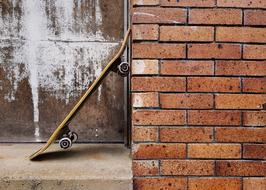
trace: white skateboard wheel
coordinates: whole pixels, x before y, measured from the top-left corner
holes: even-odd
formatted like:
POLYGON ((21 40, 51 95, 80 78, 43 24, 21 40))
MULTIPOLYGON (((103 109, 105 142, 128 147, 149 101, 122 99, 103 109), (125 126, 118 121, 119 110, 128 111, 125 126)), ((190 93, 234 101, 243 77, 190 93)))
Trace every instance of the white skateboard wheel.
POLYGON ((76 142, 78 139, 78 134, 74 132, 71 132, 71 138, 72 142, 76 142))
POLYGON ((65 138, 60 139, 59 144, 61 148, 66 149, 71 147, 72 145, 72 141, 67 137, 63 137, 65 138))

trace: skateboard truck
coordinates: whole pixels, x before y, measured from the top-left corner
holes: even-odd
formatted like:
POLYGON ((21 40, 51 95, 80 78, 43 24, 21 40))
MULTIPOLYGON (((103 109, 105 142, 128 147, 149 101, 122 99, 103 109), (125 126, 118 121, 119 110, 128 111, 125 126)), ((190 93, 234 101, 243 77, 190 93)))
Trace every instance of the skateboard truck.
POLYGON ((62 131, 59 137, 59 144, 61 148, 66 149, 70 148, 72 145, 72 143, 76 142, 78 139, 78 134, 74 132, 70 131, 69 127, 67 125, 62 131))

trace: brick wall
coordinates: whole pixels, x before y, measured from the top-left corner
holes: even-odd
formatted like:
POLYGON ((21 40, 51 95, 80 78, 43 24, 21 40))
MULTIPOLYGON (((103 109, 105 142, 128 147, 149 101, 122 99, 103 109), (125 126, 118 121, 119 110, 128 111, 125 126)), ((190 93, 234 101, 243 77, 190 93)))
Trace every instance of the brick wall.
POLYGON ((134 190, 266 190, 266 165, 264 161, 266 157, 266 111, 262 108, 266 101, 266 0, 131 0, 131 18, 133 31, 132 68, 131 88, 132 94, 132 142, 134 185, 134 190))

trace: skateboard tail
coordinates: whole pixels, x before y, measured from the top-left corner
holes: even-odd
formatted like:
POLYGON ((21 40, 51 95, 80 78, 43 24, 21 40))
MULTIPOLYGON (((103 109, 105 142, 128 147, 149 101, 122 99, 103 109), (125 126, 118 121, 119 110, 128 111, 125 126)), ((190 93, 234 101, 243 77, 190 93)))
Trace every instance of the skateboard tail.
POLYGON ((38 156, 38 151, 39 153, 42 149, 42 148, 38 150, 31 155, 29 157, 30 160, 32 160, 38 156))
POLYGON ((46 150, 58 137, 61 130, 69 124, 72 119, 77 113, 85 101, 93 92, 105 77, 110 71, 113 64, 117 59, 121 56, 125 49, 131 32, 131 29, 129 28, 125 36, 121 46, 119 50, 116 54, 107 65, 104 69, 101 74, 93 83, 85 93, 80 99, 69 113, 64 119, 53 133, 45 145, 40 149, 34 153, 28 158, 31 160, 32 160, 38 156, 46 150))
POLYGON ((30 160, 33 160, 34 159, 47 149, 57 138, 59 133, 61 129, 57 128, 57 129, 51 136, 45 145, 41 148, 35 152, 31 155, 29 157, 30 160))

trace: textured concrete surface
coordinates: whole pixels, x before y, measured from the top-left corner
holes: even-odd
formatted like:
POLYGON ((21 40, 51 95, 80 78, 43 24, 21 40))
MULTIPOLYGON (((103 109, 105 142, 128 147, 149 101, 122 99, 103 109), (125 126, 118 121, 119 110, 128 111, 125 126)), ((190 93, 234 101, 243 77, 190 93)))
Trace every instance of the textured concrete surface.
POLYGON ((22 190, 42 190, 40 189, 58 190, 62 189, 67 190, 84 190, 132 190, 132 181, 131 164, 130 151, 122 145, 107 145, 85 144, 74 144, 72 148, 68 150, 63 150, 59 149, 57 144, 53 145, 38 161, 29 161, 28 156, 40 147, 40 144, 0 144, 0 190, 4 189, 7 190, 11 189, 22 190))
MULTIPOLYGON (((1 125, 0 142, 43 142, 47 139, 92 83, 100 74, 109 61, 118 50, 123 37, 124 25, 124 0, 118 0, 11 0, 0 0, 0 115, 1 125)), ((77 116, 73 120, 70 125, 76 132, 80 133, 79 138, 80 142, 123 142, 123 133, 125 124, 124 101, 124 79, 113 72, 105 78, 102 84, 88 100, 77 116)))

